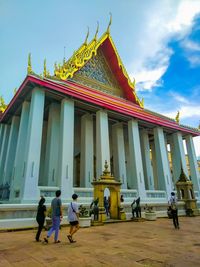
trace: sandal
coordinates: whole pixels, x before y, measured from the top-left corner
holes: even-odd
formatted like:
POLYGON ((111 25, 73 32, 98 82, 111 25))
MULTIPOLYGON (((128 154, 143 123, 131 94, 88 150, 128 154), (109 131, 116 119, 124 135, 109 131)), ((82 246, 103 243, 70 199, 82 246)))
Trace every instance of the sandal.
POLYGON ((67 237, 70 242, 71 244, 72 242, 72 236, 71 235, 67 235, 67 237))
POLYGON ((44 243, 48 243, 48 239, 46 238, 44 238, 44 243))

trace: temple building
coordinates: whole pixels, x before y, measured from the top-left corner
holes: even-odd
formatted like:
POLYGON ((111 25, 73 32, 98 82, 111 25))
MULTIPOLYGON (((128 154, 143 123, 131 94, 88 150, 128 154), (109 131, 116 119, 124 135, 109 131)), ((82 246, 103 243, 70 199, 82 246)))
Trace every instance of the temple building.
POLYGON ((121 193, 126 201, 140 196, 142 202, 166 203, 172 191, 176 190, 175 185, 180 175, 182 166, 184 172, 189 178, 188 165, 190 171, 190 177, 193 184, 196 198, 200 200, 200 179, 193 141, 193 137, 200 135, 200 130, 179 124, 179 118, 172 119, 144 108, 144 102, 138 98, 135 88, 135 83, 131 81, 117 51, 108 28, 101 37, 97 39, 97 31, 93 39, 88 43, 88 35, 85 41, 71 57, 60 64, 55 64, 52 76, 48 71, 45 60, 43 75, 38 75, 32 70, 31 59, 29 55, 28 68, 28 74, 2 115, 0 121, 0 198, 2 203, 37 203, 41 194, 51 199, 58 188, 62 190, 62 198, 66 203, 70 201, 72 193, 77 192, 81 199, 86 202, 91 200, 93 193, 92 181, 99 179, 104 170, 104 165, 106 160, 114 179, 121 182, 121 193), (184 148, 184 139, 187 146, 188 164, 186 158, 184 148))

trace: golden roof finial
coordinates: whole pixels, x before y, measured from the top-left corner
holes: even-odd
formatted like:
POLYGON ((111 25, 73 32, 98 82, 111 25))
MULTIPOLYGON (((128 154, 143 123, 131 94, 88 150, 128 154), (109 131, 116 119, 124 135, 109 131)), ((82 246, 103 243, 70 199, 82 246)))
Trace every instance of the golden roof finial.
POLYGON ((31 53, 29 53, 28 56, 28 62, 27 73, 30 74, 32 73, 32 69, 31 58, 31 53))
POLYGON ((17 90, 16 86, 13 91, 15 96, 15 93, 16 95, 17 90))
POLYGON ((144 98, 143 97, 141 101, 141 105, 144 109, 144 98))
POLYGON ((180 112, 178 111, 176 116, 175 119, 178 124, 180 120, 180 112))
POLYGON ((63 65, 64 65, 66 61, 65 56, 65 51, 66 47, 64 45, 64 52, 63 65))
POLYGON ((99 30, 99 22, 97 20, 97 27, 94 39, 96 40, 97 39, 97 35, 99 30))
POLYGON ((44 59, 43 73, 43 77, 47 77, 47 73, 46 64, 46 59, 44 59))
POLYGON ((1 95, 0 98, 0 112, 3 113, 7 107, 7 104, 6 106, 5 101, 3 97, 1 95))
POLYGON ((89 35, 89 26, 88 29, 87 34, 85 39, 84 44, 87 44, 87 42, 89 35))
POLYGON ((110 27, 112 23, 112 13, 110 12, 109 11, 110 19, 107 29, 107 32, 109 35, 110 31, 110 27))

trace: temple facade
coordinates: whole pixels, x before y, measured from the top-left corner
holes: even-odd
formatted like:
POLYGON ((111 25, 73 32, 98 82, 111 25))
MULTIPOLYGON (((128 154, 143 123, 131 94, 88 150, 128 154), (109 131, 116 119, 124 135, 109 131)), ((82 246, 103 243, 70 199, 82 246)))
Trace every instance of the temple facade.
POLYGON ((149 110, 145 109, 143 102, 137 96, 134 83, 130 79, 116 49, 108 28, 106 32, 98 39, 97 34, 88 44, 87 39, 69 60, 63 60, 62 64, 55 64, 53 76, 47 71, 45 62, 43 76, 33 73, 30 56, 28 66, 28 74, 4 112, 0 120, 0 198, 3 203, 36 203, 41 195, 51 199, 58 188, 62 190, 62 198, 66 203, 70 201, 72 193, 77 192, 83 201, 91 200, 93 193, 92 182, 99 179, 103 172, 106 160, 110 170, 116 181, 122 182, 121 193, 126 201, 140 196, 142 202, 167 202, 171 192, 176 190, 175 185, 180 175, 182 166, 184 172, 189 178, 188 165, 190 170, 190 178, 193 183, 196 199, 200 198, 200 179, 193 141, 193 137, 200 135, 199 130, 180 124, 178 119, 175 120, 149 110), (188 163, 187 164, 183 143, 185 139, 187 149, 188 163))

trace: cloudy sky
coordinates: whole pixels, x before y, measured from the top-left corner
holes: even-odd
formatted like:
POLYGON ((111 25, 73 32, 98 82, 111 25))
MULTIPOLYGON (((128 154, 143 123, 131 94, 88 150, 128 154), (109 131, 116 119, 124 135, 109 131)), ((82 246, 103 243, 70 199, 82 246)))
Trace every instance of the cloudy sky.
MULTIPOLYGON (((113 17, 111 29, 111 34, 124 64, 132 80, 136 80, 137 92, 140 98, 144 98, 146 108, 174 118, 179 110, 181 124, 198 127, 200 120, 200 0, 110 0, 76 0, 72 1, 66 0, 0 0, 0 93, 5 99, 7 103, 12 99, 14 88, 18 88, 26 76, 27 60, 28 53, 32 52, 32 60, 33 70, 39 74, 43 72, 43 61, 46 57, 48 69, 53 73, 54 62, 61 62, 65 52, 66 59, 81 45, 85 38, 88 25, 90 29, 90 39, 94 36, 98 20, 100 26, 99 35, 103 34, 107 27, 109 20, 109 11, 113 17)), ((196 153, 200 156, 200 138, 195 138, 196 153)))

